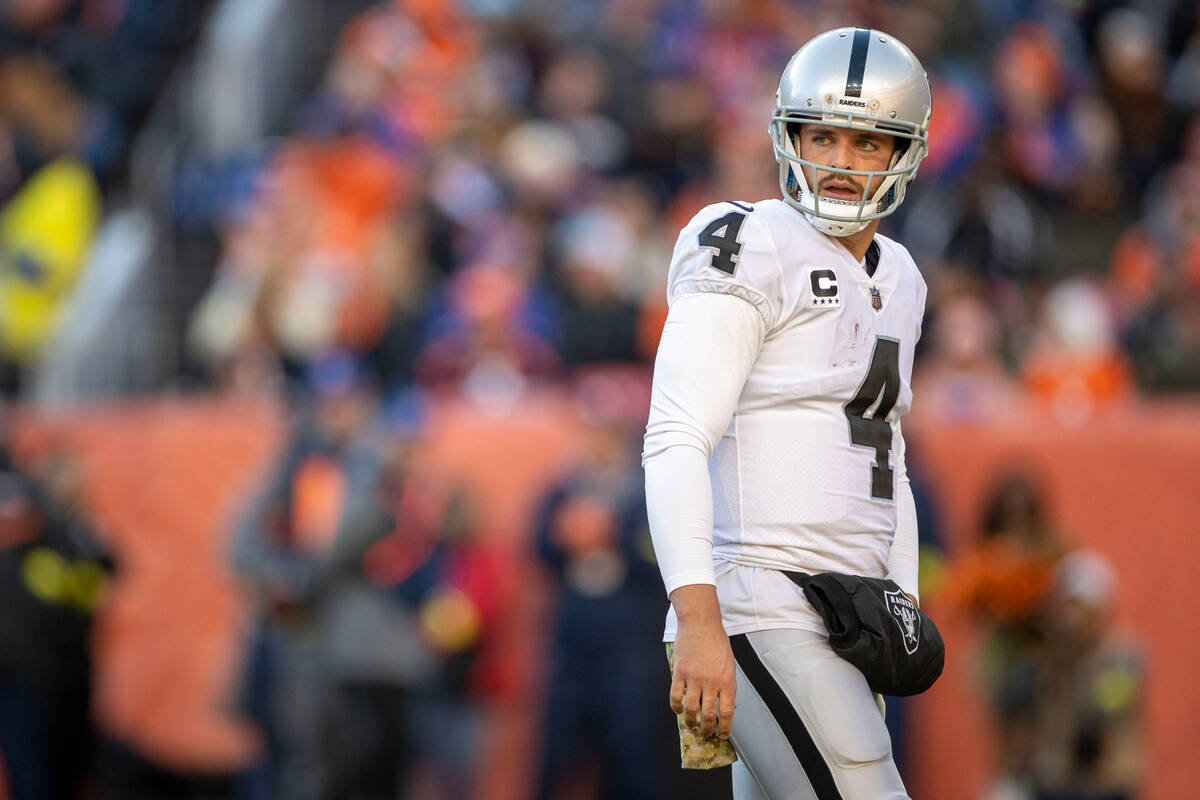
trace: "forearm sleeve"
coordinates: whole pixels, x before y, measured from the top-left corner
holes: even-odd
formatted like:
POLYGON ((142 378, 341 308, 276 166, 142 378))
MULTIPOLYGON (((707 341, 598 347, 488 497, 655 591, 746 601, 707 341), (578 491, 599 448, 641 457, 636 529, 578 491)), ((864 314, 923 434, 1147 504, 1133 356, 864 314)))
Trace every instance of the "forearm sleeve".
POLYGON ((712 558, 712 531, 713 525, 712 496, 706 459, 701 451, 689 446, 677 446, 661 451, 647 461, 645 471, 648 519, 656 556, 668 596, 679 586, 704 583, 716 585, 712 558))
POLYGON ((918 583, 918 560, 919 554, 918 527, 915 503, 906 468, 904 439, 902 435, 898 437, 896 483, 897 525, 889 555, 888 564, 889 577, 906 592, 919 600, 918 583))
POLYGON ((715 584, 711 555, 713 515, 708 459, 728 426, 748 374, 760 350, 765 333, 763 319, 751 304, 732 295, 699 293, 678 298, 671 306, 656 360, 650 412, 644 444, 643 459, 646 475, 647 512, 656 555, 668 595, 680 586, 697 583, 715 584))

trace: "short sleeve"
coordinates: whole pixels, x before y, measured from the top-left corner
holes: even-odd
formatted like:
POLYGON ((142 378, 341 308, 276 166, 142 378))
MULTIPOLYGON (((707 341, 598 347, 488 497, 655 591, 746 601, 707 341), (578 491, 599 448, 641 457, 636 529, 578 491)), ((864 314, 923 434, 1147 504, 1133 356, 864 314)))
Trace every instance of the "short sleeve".
POLYGON ((681 231, 673 253, 668 279, 668 305, 681 296, 701 292, 734 295, 753 305, 761 317, 767 330, 772 330, 779 319, 781 303, 781 268, 775 246, 765 223, 750 204, 724 202, 708 206, 699 212, 681 231))

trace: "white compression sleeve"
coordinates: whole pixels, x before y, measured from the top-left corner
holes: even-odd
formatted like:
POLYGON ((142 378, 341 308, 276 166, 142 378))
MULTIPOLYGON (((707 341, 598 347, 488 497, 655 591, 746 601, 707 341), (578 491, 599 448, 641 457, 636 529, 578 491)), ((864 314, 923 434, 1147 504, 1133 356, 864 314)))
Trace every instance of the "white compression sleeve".
POLYGON ((680 297, 671 305, 656 359, 650 414, 644 444, 643 458, 646 474, 647 509, 653 543, 668 595, 680 586, 697 583, 715 584, 712 556, 712 494, 707 465, 715 447, 729 425, 741 390, 766 336, 762 318, 752 305, 733 295, 700 293, 680 297))
POLYGON ((896 488, 897 524, 889 555, 888 564, 889 577, 907 593, 919 599, 918 586, 918 558, 919 554, 918 527, 914 498, 907 474, 905 459, 905 448, 903 436, 899 434, 897 452, 896 488))
POLYGON ((646 462, 645 475, 648 519, 656 555, 668 595, 680 586, 705 583, 716 585, 712 559, 712 530, 713 526, 712 495, 706 459, 701 451, 693 447, 682 445, 662 450, 646 462))

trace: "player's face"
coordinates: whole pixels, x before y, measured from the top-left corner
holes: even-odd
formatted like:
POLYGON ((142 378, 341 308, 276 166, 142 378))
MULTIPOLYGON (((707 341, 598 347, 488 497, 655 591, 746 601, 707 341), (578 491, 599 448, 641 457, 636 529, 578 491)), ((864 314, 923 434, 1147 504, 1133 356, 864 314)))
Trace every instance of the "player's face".
MULTIPOLYGON (((865 171, 884 171, 888 169, 895 146, 895 139, 891 135, 818 124, 802 124, 798 138, 800 158, 819 164, 838 168, 865 171)), ((864 183, 867 179, 858 176, 846 175, 810 169, 806 178, 819 196, 855 202, 864 199, 864 183)), ((870 197, 881 179, 872 178, 866 187, 865 197, 870 197)))

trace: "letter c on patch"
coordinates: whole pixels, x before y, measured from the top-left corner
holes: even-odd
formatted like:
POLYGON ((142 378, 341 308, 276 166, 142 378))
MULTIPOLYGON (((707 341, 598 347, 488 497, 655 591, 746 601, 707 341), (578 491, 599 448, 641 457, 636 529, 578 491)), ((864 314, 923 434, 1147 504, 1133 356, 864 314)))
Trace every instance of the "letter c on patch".
POLYGON ((811 286, 813 295, 817 297, 835 297, 838 293, 838 289, 835 271, 828 269, 818 269, 811 272, 811 286))

